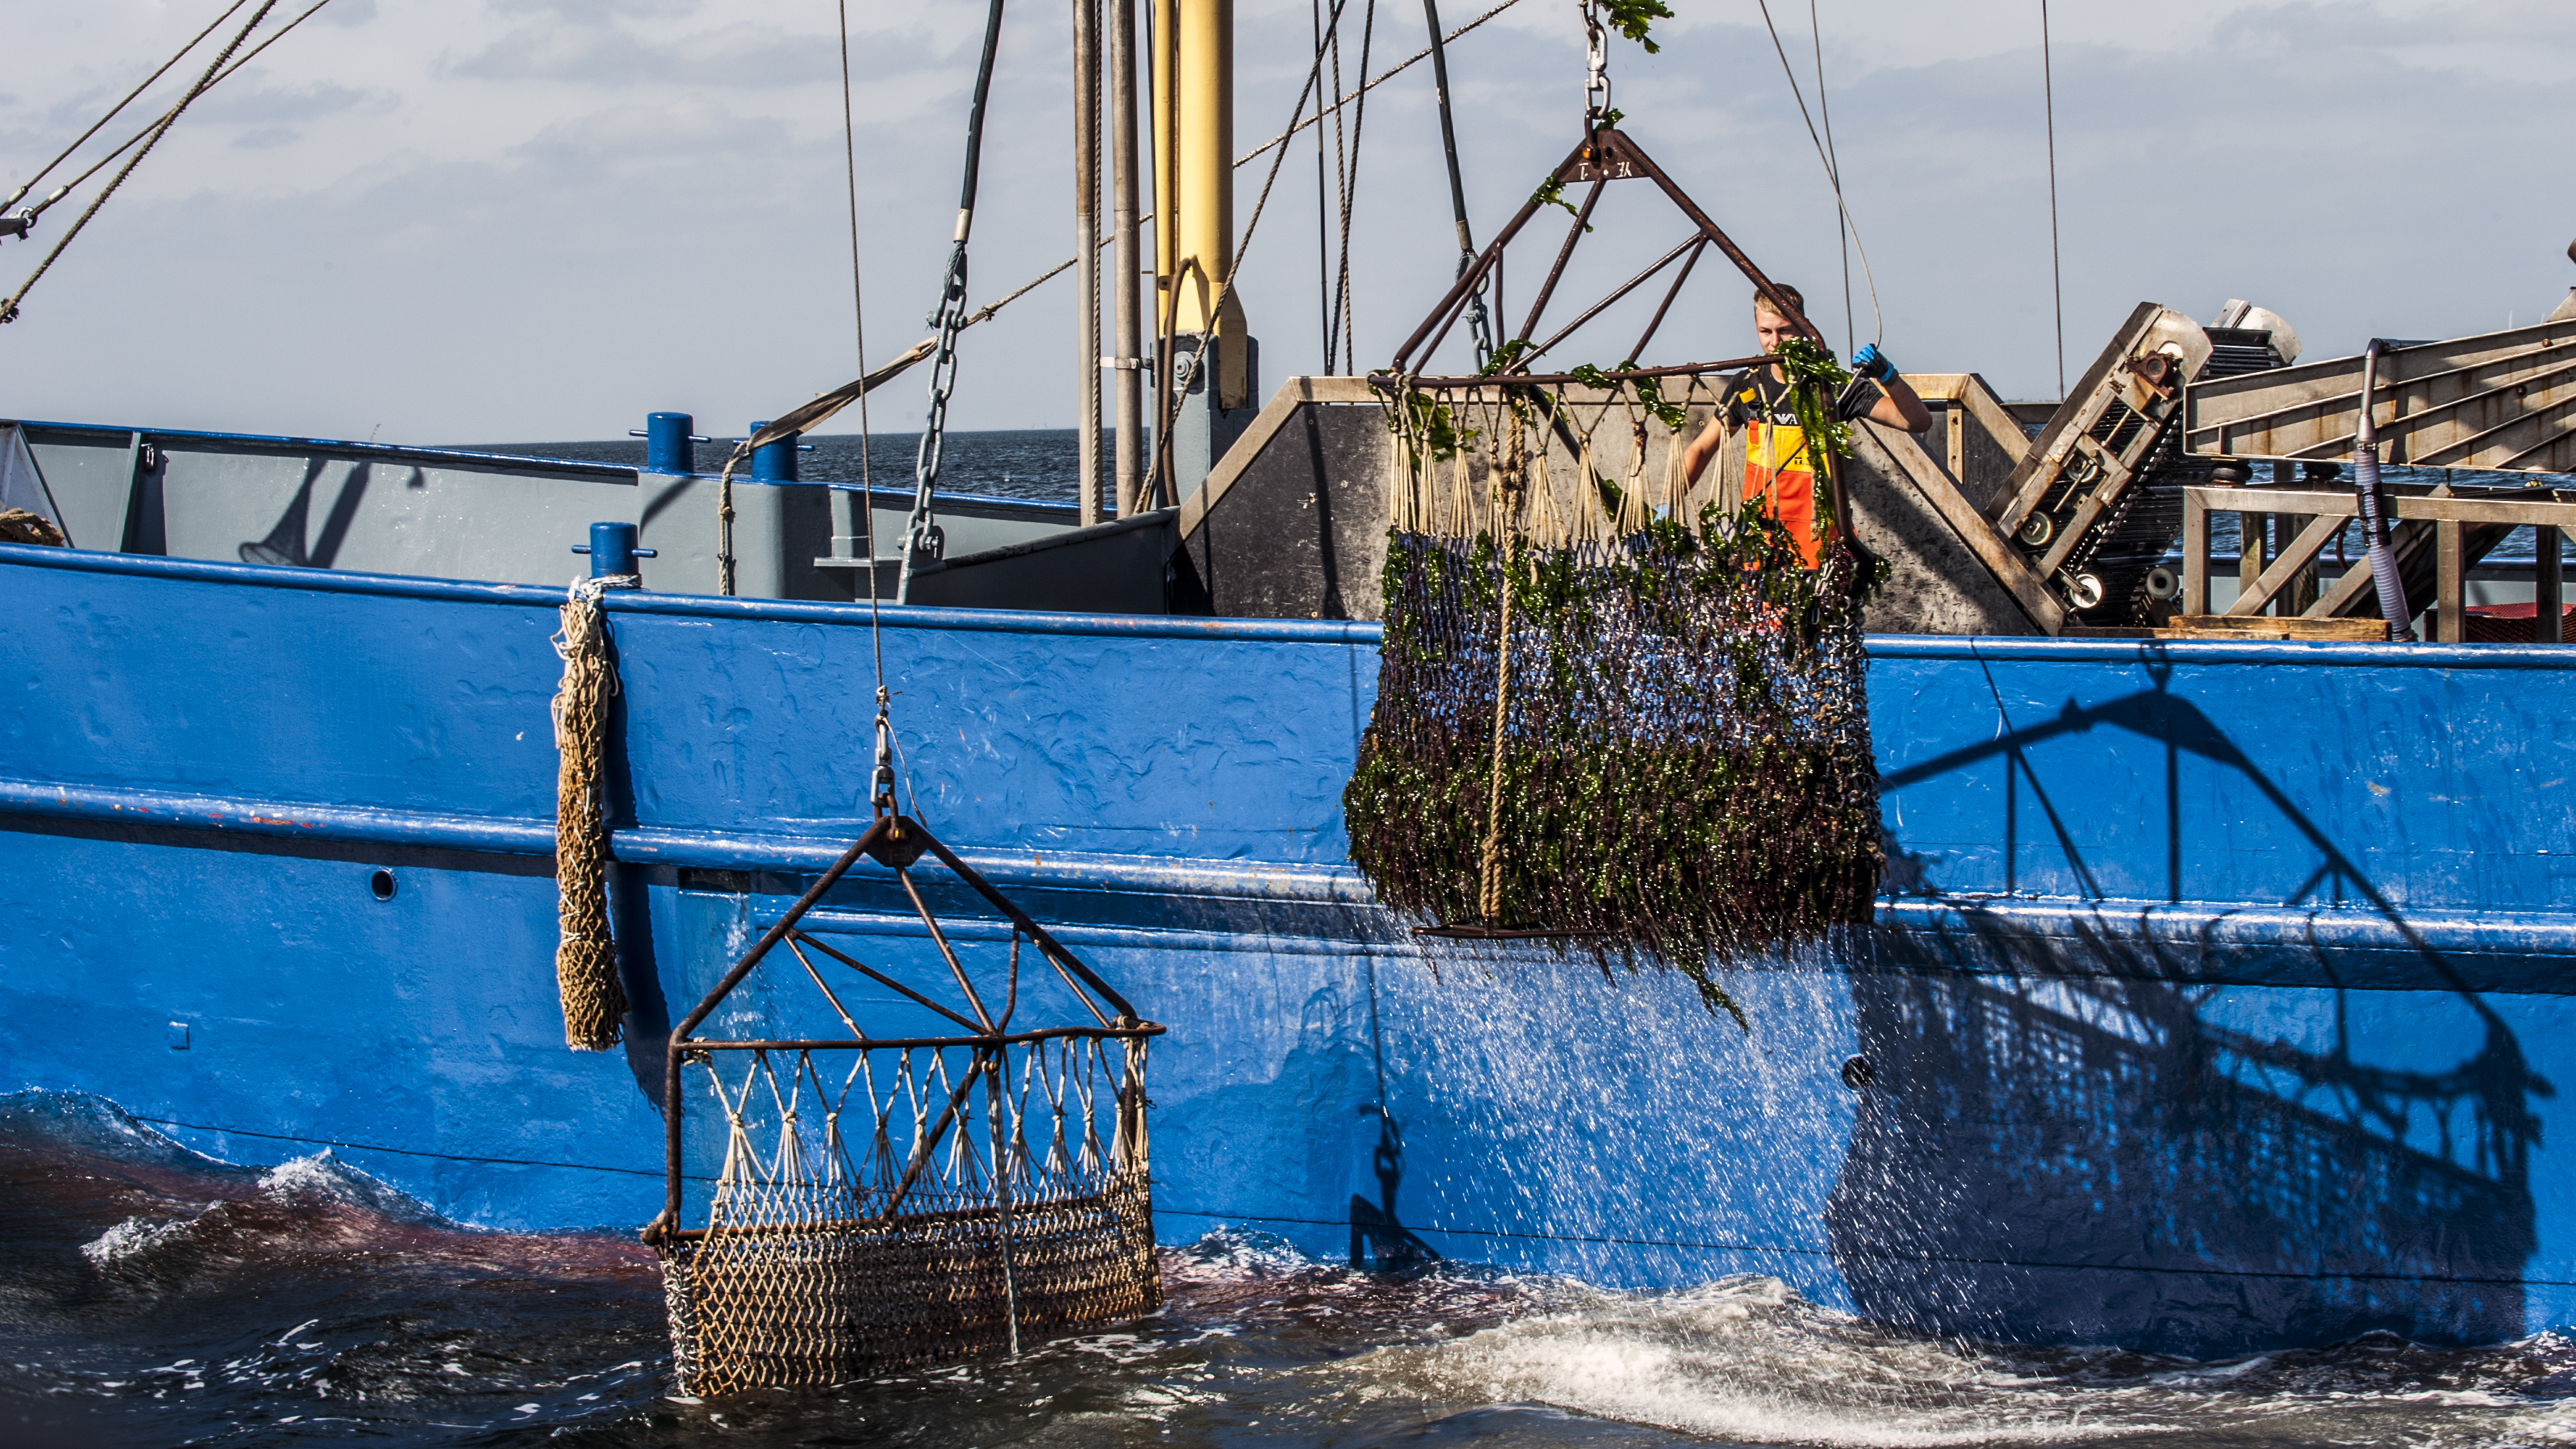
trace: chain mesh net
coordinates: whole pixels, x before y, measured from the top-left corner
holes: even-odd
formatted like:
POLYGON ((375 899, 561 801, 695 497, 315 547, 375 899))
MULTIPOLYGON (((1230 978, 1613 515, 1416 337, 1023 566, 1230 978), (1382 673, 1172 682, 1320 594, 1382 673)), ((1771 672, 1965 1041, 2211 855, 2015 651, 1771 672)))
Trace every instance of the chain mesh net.
POLYGON ((1135 1317, 1159 1304, 1142 1125, 1145 1041, 1080 1030, 997 1044, 691 1051, 683 1066, 724 1127, 723 1155, 704 1230, 663 1235, 661 1248, 677 1372, 684 1392, 717 1397, 760 1386, 829 1385, 891 1368, 1017 1349, 1021 1338, 1135 1317))
POLYGON ((1786 527, 1737 495, 1741 465, 1722 459, 1694 484, 1684 476, 1685 416, 1708 392, 1698 378, 1585 388, 1487 385, 1394 395, 1390 533, 1379 693, 1344 800, 1353 858, 1389 906, 1457 933, 1558 936, 1610 962, 1643 960, 1685 972, 1712 1005, 1734 1010, 1711 969, 1868 920, 1882 865, 1875 773, 1866 713, 1860 610, 1879 570, 1833 529, 1821 475, 1816 492, 1824 548, 1811 569, 1786 527))

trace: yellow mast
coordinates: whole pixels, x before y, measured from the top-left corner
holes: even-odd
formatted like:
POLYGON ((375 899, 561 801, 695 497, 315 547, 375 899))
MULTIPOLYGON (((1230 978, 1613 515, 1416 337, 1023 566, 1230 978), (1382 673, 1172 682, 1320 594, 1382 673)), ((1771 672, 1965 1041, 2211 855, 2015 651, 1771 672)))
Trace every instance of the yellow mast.
MULTIPOLYGON (((1210 310, 1233 266, 1233 0, 1154 0, 1154 51, 1153 64, 1158 318, 1165 332, 1184 337, 1210 330, 1210 310)), ((1239 301, 1228 293, 1216 319, 1218 407, 1231 409, 1248 405, 1247 327, 1239 301)))

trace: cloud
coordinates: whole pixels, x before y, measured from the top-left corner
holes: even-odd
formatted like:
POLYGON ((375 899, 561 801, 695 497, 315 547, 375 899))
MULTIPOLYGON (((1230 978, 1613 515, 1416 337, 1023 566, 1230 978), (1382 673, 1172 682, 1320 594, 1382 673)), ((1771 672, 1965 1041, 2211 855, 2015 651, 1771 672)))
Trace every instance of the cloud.
POLYGON ((227 86, 211 92, 192 106, 189 117, 197 122, 282 124, 309 121, 363 107, 382 110, 395 103, 389 93, 348 87, 321 81, 298 86, 253 84, 248 90, 227 86))
MULTIPOLYGON (((840 63, 830 40, 745 23, 657 42, 624 30, 564 25, 523 27, 499 38, 481 52, 447 64, 448 73, 487 80, 549 80, 601 86, 672 85, 761 88, 838 82, 840 63)), ((852 58, 855 66, 872 75, 902 62, 873 45, 852 58)))
MULTIPOLYGON (((0 352, 0 392, 20 411, 112 421, 417 438, 615 436, 657 406, 737 427, 849 376, 852 348, 837 65, 829 5, 719 6, 699 0, 505 0, 424 6, 337 0, 322 13, 364 28, 306 26, 193 112, 35 292, 0 352)), ((2151 297, 2202 315, 2230 294, 2282 309, 2323 357, 2379 335, 2457 336, 2554 303, 2569 281, 2563 208, 2466 206, 2456 199, 2524 195, 2557 167, 2554 77, 2576 70, 2576 6, 2530 0, 2165 1, 2158 10, 2055 5, 2057 152, 2069 370, 2076 373, 2135 301, 2151 297)), ((2054 391, 2054 323, 2037 24, 1896 0, 1838 0, 1821 11, 1839 160, 1882 295, 1890 352, 1924 370, 1978 369, 2015 397, 2054 391)), ((1753 5, 1684 5, 1658 58, 1619 41, 1612 70, 1632 132, 1763 266, 1803 285, 1841 341, 1840 257, 1830 193, 1753 5)), ((853 5, 863 273, 874 356, 917 339, 946 254, 980 6, 853 5)), ((995 298, 1072 254, 1064 10, 1013 7, 988 132, 971 297, 995 298)), ((1462 163, 1479 240, 1516 211, 1578 126, 1583 56, 1572 6, 1532 0, 1452 47, 1462 163)), ((1446 288, 1456 258, 1426 65, 1372 94, 1353 239, 1359 359, 1382 359, 1446 288)), ((0 157, 38 164, 202 23, 154 0, 89 0, 13 14, 0 157)), ((1307 135, 1291 147, 1240 282, 1270 385, 1319 363, 1318 272, 1339 248, 1307 135)), ((1073 282, 1059 278, 967 338, 958 427, 1063 425, 1074 399, 1073 282)), ((1238 140, 1246 148, 1281 128, 1311 55, 1305 4, 1240 0, 1238 140)), ((1622 192, 1564 286, 1606 288, 1670 243, 1669 218, 1622 192)), ((1741 351, 1741 290, 1706 261, 1657 346, 1724 357, 1741 351)), ((1379 15, 1378 65, 1421 45, 1418 11, 1379 15)), ((1247 223, 1269 158, 1237 175, 1237 225, 1247 223)), ((1803 29, 1782 32, 1812 102, 1813 53, 1803 29)), ((1856 332, 1873 332, 1868 293, 1855 266, 1856 332)), ((1453 27, 1491 0, 1443 5, 1453 27)), ((889 394, 880 421, 921 394, 889 394)), ((1516 310, 1538 277, 1514 276, 1516 310)))
POLYGON ((783 148, 789 141, 782 127, 767 118, 741 115, 715 103, 692 99, 666 105, 629 105, 613 107, 554 123, 510 152, 549 173, 594 177, 655 169, 673 161, 736 163, 783 148))
POLYGON ((487 0, 487 8, 495 13, 505 15, 540 13, 557 15, 574 22, 597 23, 620 17, 651 18, 681 17, 696 14, 707 7, 699 0, 487 0))

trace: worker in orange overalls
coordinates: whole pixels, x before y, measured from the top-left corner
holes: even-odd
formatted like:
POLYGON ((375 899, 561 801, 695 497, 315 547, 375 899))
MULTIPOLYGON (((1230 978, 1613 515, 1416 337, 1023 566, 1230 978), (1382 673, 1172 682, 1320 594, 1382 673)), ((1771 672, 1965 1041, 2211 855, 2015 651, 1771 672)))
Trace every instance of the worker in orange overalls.
MULTIPOLYGON (((1816 518, 1816 464, 1789 402, 1789 384, 1776 364, 1731 376, 1720 391, 1727 401, 1685 451, 1682 466, 1693 483, 1733 432, 1744 431, 1746 459, 1742 498, 1761 503, 1765 512, 1786 526, 1808 568, 1817 566, 1823 540, 1816 518)), ((1877 382, 1881 395, 1864 416, 1875 422, 1919 434, 1929 430, 1932 420, 1922 400, 1872 343, 1852 359, 1852 372, 1877 382)), ((1773 352, 1787 339, 1813 330, 1780 314, 1768 296, 1755 292, 1754 324, 1762 352, 1773 352)), ((1803 296, 1796 288, 1774 284, 1793 306, 1803 310, 1803 296)))

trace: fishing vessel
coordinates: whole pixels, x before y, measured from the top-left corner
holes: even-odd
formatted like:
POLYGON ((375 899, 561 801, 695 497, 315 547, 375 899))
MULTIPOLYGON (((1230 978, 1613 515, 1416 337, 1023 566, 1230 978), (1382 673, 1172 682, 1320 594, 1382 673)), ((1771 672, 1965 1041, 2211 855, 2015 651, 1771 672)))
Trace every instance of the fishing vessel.
MULTIPOLYGON (((1707 1012, 1688 983, 1521 944, 1426 942, 1351 867, 1341 802, 1375 698, 1393 457, 1382 376, 1292 376, 1265 393, 1232 278, 1231 114, 1224 0, 1160 0, 1151 85, 1136 84, 1131 6, 1111 0, 1098 19, 1118 278, 1141 276, 1136 111, 1153 112, 1160 345, 1147 357, 1139 302, 1115 305, 1077 506, 937 492, 937 415, 915 488, 801 482, 794 435, 889 377, 783 413, 706 472, 687 416, 652 414, 644 466, 35 419, 0 429, 0 491, 69 544, 0 544, 13 690, 6 704, 7 1060, 23 1086, 95 1094, 207 1153, 251 1161, 325 1148, 465 1223, 511 1230, 644 1225, 662 1205, 669 1034, 869 824, 876 682, 890 694, 899 803, 1153 1019, 1153 1227, 1168 1242, 1231 1224, 1390 1271, 1446 1257, 1651 1288, 1756 1272, 1877 1320, 1949 1334, 2212 1353, 2394 1333, 2484 1343, 2576 1321, 2576 1150, 2547 1129, 2569 1056, 2576 922, 2555 893, 2574 856, 2556 546, 2576 504, 2449 485, 2421 469, 2568 471, 2568 321, 2303 364, 2283 322, 2141 306, 2065 400, 2025 415, 1965 371, 1916 379, 1939 419, 1928 438, 1857 423, 1849 491, 1860 539, 1891 568, 1865 643, 1887 867, 1873 925, 1725 976, 1749 1030, 1707 1012), (642 585, 595 592, 613 640, 607 903, 627 1009, 620 1051, 567 1052, 557 990, 557 636, 573 570, 642 585), (2537 527, 2528 643, 2475 643, 2471 575, 2517 527, 2537 527), (2356 447, 2415 481, 2354 486, 2356 447), (2326 559, 2357 529, 2376 558, 2326 559)), ((913 917, 890 874, 863 862, 802 916, 804 932, 860 955, 904 949, 913 917)), ((1687 202, 1689 192, 1596 111, 1552 183, 1687 202)), ((1441 317, 1503 316, 1504 250, 1549 196, 1480 251, 1468 241, 1441 317)), ((968 311, 961 259, 925 360, 941 400, 968 311)), ((1669 268, 1725 248, 1722 218, 1691 211, 1669 268)), ((1508 341, 1539 344, 1552 278, 1508 341)))

